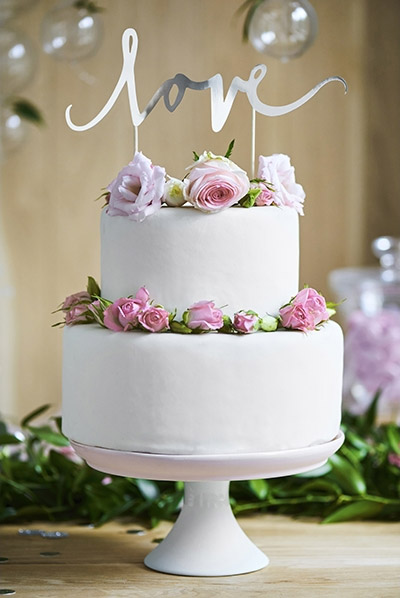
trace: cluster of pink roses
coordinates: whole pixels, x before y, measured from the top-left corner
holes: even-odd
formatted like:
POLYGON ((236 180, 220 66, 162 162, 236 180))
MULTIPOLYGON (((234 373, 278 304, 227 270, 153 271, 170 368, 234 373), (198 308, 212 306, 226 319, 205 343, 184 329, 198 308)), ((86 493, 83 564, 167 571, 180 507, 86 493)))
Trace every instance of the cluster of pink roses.
POLYGON ((250 181, 245 171, 225 156, 214 155, 210 152, 203 152, 187 169, 188 173, 183 180, 167 176, 164 167, 154 166, 148 158, 138 151, 130 163, 121 170, 117 176, 107 187, 107 211, 110 216, 125 216, 136 221, 141 221, 157 211, 163 203, 176 208, 190 202, 195 208, 207 213, 215 213, 237 204, 245 207, 274 205, 291 207, 301 214, 303 213, 304 190, 295 180, 295 175, 288 156, 281 154, 275 154, 268 157, 260 156, 257 178, 250 181))
POLYGON ((232 319, 226 315, 211 301, 202 301, 195 303, 183 313, 181 321, 176 320, 176 312, 170 313, 161 306, 153 304, 146 288, 142 286, 134 297, 124 297, 113 302, 85 291, 67 297, 61 308, 65 315, 65 324, 70 325, 96 322, 109 329, 117 332, 138 329, 154 332, 168 331, 182 333, 217 331, 228 333, 250 334, 260 330, 268 332, 276 330, 279 326, 289 329, 305 331, 313 330, 329 318, 335 311, 328 308, 324 297, 311 288, 305 288, 294 297, 289 304, 281 308, 278 317, 267 315, 261 317, 253 311, 240 311, 235 313, 232 319))

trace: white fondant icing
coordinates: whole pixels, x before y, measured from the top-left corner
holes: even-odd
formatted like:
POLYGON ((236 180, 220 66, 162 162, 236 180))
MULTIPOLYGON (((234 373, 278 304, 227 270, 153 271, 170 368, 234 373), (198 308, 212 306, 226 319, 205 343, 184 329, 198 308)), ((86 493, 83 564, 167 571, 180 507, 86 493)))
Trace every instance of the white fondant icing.
POLYGON ((216 214, 204 214, 190 206, 181 208, 163 208, 143 222, 134 222, 125 217, 110 217, 103 211, 101 226, 101 254, 102 296, 112 300, 135 293, 143 284, 149 290, 151 298, 170 310, 177 308, 179 314, 195 302, 202 300, 214 300, 217 307, 228 305, 224 311, 232 315, 235 311, 253 309, 261 315, 268 313, 276 315, 280 307, 289 301, 298 291, 299 250, 298 216, 294 209, 273 207, 231 208, 216 214))
POLYGON ((210 333, 202 335, 152 334, 142 332, 116 333, 93 325, 65 327, 64 334, 63 403, 63 432, 72 439, 84 444, 129 451, 174 454, 232 454, 262 452, 304 447, 333 439, 338 432, 340 421, 343 342, 341 329, 335 322, 327 322, 321 330, 308 333, 285 331, 238 336, 210 333))

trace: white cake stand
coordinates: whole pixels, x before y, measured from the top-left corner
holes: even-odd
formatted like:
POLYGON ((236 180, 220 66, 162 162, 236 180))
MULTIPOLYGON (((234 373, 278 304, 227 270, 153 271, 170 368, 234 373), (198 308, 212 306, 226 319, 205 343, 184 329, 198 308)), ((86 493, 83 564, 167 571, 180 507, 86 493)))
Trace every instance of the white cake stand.
POLYGON ((229 455, 168 455, 128 452, 94 447, 71 441, 73 448, 91 467, 109 474, 156 480, 181 480, 185 482, 184 501, 180 515, 166 538, 146 557, 144 562, 149 568, 166 573, 193 576, 221 576, 241 574, 259 570, 268 564, 269 558, 258 549, 244 533, 238 524, 232 512, 229 501, 229 481, 279 477, 305 472, 322 466, 332 454, 338 450, 343 442, 344 436, 341 431, 333 441, 300 449, 265 453, 229 455))

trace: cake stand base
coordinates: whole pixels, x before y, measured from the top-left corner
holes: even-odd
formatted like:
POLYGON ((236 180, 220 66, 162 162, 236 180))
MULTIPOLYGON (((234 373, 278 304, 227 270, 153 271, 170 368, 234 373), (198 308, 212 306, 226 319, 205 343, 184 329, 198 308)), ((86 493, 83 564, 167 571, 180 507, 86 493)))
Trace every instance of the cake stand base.
POLYGON ((232 512, 229 501, 229 482, 185 482, 183 507, 175 524, 163 542, 146 557, 144 562, 149 568, 166 573, 193 576, 223 576, 247 573, 263 568, 268 564, 269 560, 251 541, 240 528, 232 512))
POLYGON ((85 445, 71 440, 71 444, 77 453, 93 468, 110 474, 157 480, 181 480, 185 482, 184 501, 180 515, 168 535, 145 559, 146 566, 157 571, 178 575, 199 576, 222 576, 242 574, 258 570, 266 566, 269 560, 251 541, 240 528, 232 512, 229 501, 229 481, 286 476, 308 471, 323 465, 332 454, 339 449, 344 439, 344 433, 340 432, 333 440, 314 446, 284 451, 236 455, 165 455, 128 452, 85 445))

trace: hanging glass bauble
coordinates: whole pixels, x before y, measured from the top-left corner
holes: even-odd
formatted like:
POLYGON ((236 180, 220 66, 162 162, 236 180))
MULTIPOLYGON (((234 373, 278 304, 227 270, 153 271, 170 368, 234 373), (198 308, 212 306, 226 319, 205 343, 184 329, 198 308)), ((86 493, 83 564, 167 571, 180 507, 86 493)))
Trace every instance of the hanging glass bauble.
POLYGON ((285 61, 302 55, 313 42, 317 34, 318 28, 318 19, 314 9, 308 0, 263 0, 255 10, 250 22, 248 35, 251 43, 257 51, 285 61))
POLYGON ((88 57, 94 54, 102 41, 103 29, 102 21, 98 13, 90 11, 87 8, 77 7, 76 2, 72 0, 68 0, 60 3, 54 8, 47 13, 43 20, 41 28, 41 36, 43 51, 57 59, 72 62, 78 61, 88 57))
POLYGON ((24 10, 30 9, 35 3, 36 5, 37 0, 0 0, 0 26, 16 16, 24 10))
POLYGON ((0 29, 0 97, 8 97, 17 93, 29 82, 34 72, 36 64, 36 53, 28 37, 23 33, 17 30, 6 27, 0 29))
POLYGON ((25 139, 28 131, 28 126, 26 122, 18 116, 12 108, 6 105, 0 105, 0 161, 4 161, 10 154, 19 148, 25 139))

